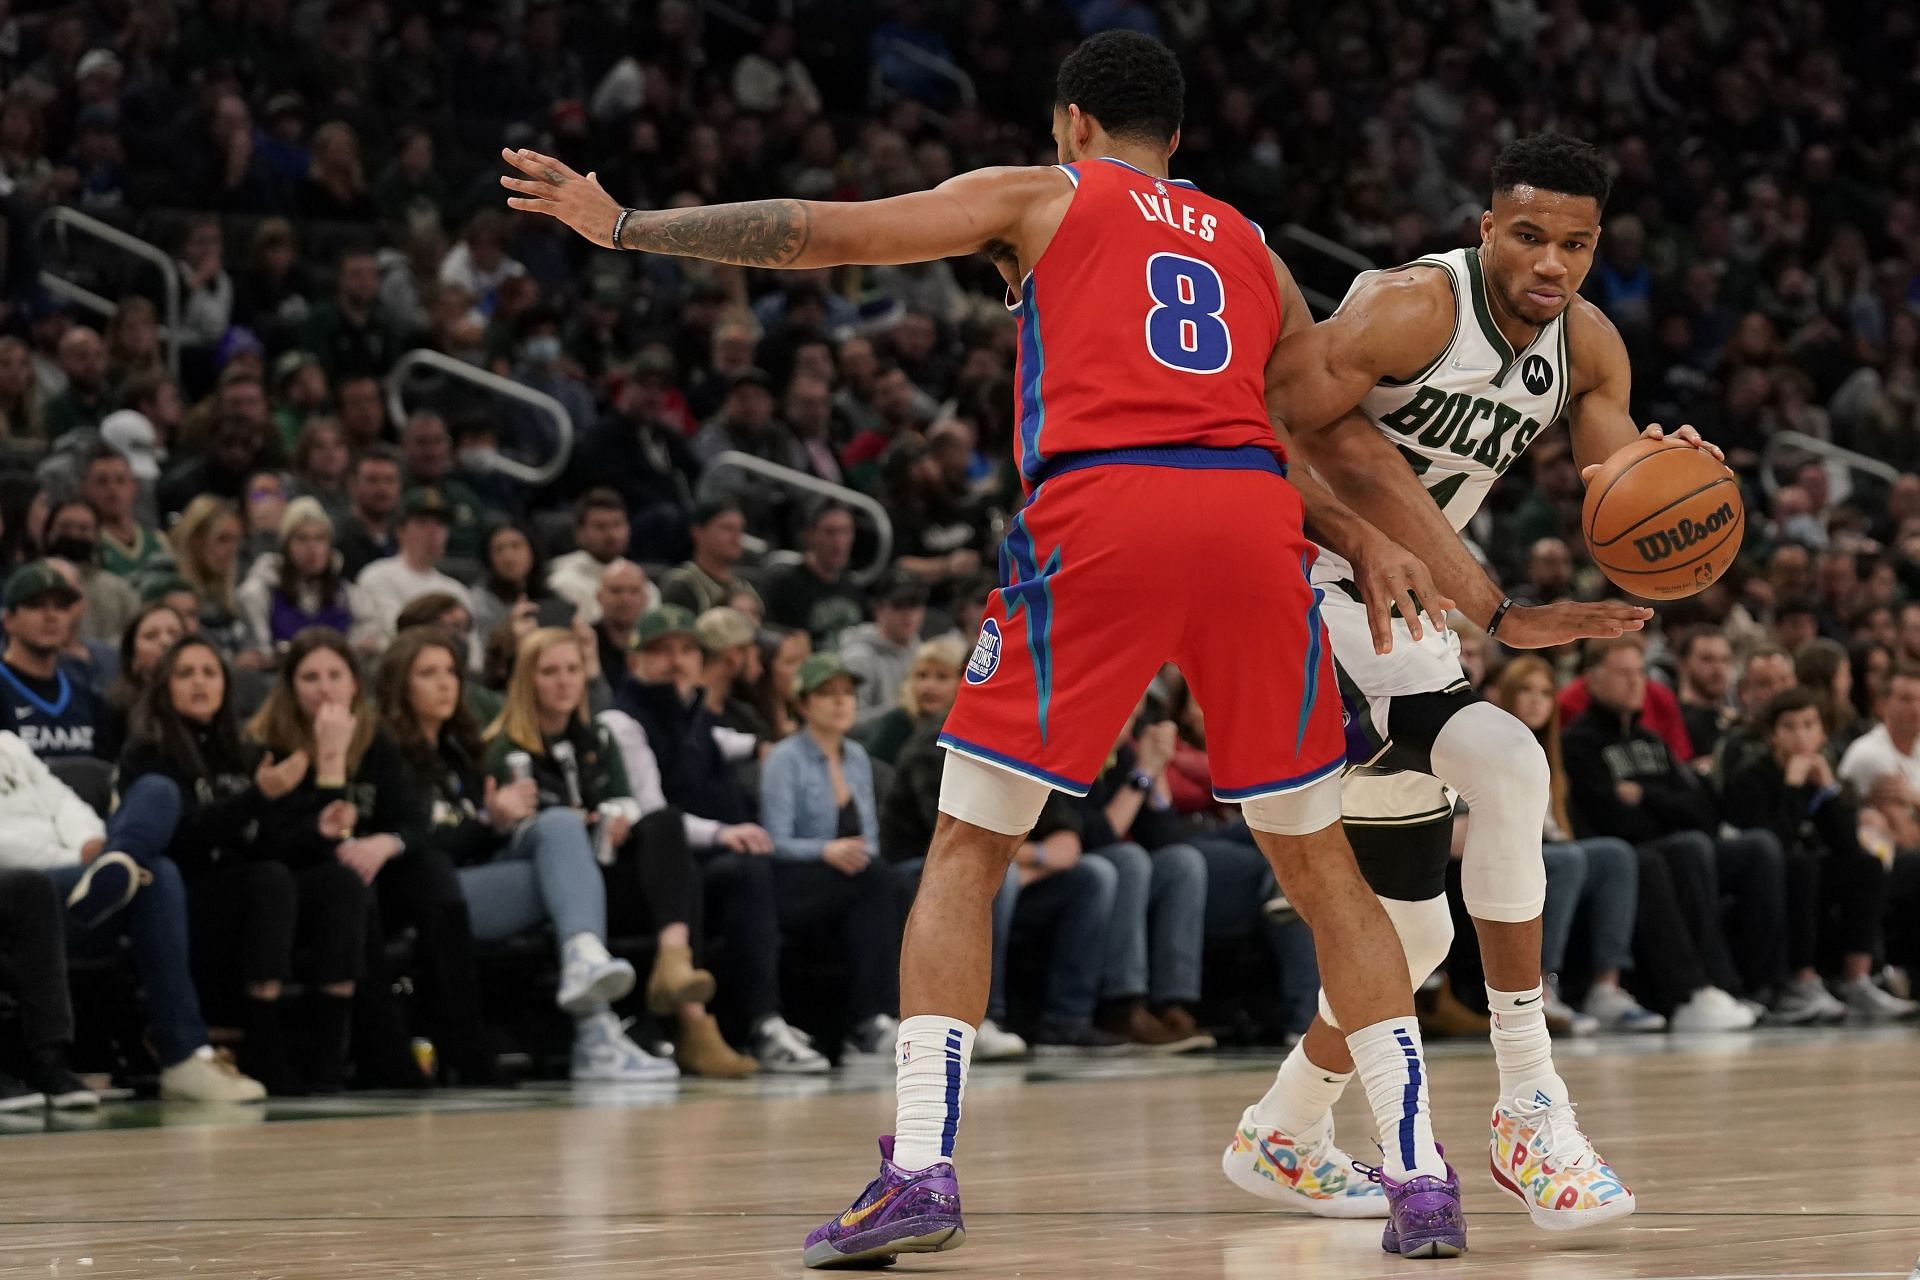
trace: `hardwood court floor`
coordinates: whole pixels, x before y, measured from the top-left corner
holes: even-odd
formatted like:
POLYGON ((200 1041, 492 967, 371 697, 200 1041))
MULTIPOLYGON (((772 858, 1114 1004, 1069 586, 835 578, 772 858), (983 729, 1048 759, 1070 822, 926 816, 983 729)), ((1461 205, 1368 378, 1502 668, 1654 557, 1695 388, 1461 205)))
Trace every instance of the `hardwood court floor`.
MULTIPOLYGON (((1538 1232, 1486 1176, 1484 1112, 1493 1070, 1485 1049, 1439 1050, 1434 1064, 1440 1137, 1452 1147, 1467 1189, 1471 1253, 1455 1262, 1405 1262, 1380 1254, 1378 1222, 1327 1222, 1272 1212, 1222 1179, 1216 1160, 1240 1109, 1266 1086, 1269 1064, 1251 1057, 976 1068, 960 1153, 970 1239, 961 1251, 903 1262, 894 1274, 954 1277, 1500 1277, 1504 1279, 1906 1277, 1920 1248, 1920 1082, 1913 1031, 1837 1031, 1582 1044, 1561 1054, 1588 1130, 1640 1194, 1641 1211, 1625 1223, 1567 1236, 1538 1232)), ((873 1136, 891 1122, 890 1070, 880 1063, 825 1082, 783 1082, 574 1095, 534 1090, 421 1104, 362 1100, 274 1108, 274 1122, 154 1106, 109 1108, 104 1128, 0 1137, 0 1277, 107 1280, 120 1277, 477 1278, 799 1277, 803 1234, 845 1204, 874 1172, 873 1136), (157 1128, 110 1127, 159 1118, 157 1128)), ((1351 1150, 1364 1129, 1350 1097, 1339 1114, 1351 1150)))

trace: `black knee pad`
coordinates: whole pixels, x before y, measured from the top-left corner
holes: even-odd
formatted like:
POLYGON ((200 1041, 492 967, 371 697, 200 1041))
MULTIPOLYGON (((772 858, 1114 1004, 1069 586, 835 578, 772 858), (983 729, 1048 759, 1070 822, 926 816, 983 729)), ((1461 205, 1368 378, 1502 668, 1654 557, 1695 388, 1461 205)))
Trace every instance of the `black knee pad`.
POLYGON ((1344 823, 1344 829, 1363 876, 1374 893, 1380 897, 1411 902, 1424 901, 1446 893, 1446 872, 1451 857, 1452 817, 1448 816, 1396 826, 1344 823))

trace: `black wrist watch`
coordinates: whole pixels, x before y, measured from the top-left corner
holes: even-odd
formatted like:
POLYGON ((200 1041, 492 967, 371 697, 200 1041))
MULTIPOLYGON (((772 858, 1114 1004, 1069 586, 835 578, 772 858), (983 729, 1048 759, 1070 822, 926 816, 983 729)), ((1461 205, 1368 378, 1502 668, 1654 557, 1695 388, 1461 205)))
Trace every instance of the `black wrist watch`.
POLYGON ((1127 784, 1135 790, 1144 794, 1152 791, 1154 784, 1154 778, 1144 771, 1135 769, 1127 778, 1127 784))

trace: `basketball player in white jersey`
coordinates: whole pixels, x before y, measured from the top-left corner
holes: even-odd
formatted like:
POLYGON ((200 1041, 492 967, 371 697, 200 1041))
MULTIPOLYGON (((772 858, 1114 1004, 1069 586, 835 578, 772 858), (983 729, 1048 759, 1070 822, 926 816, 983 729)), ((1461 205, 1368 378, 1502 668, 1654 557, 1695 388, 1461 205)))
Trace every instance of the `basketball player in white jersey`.
MULTIPOLYGON (((1418 549, 1459 611, 1507 645, 1527 649, 1640 629, 1652 611, 1617 602, 1516 606, 1487 576, 1458 536, 1492 487, 1541 432, 1565 417, 1583 475, 1641 434, 1629 415, 1630 365, 1620 336, 1601 311, 1576 294, 1591 265, 1610 179, 1603 158, 1585 142, 1548 133, 1513 142, 1495 162, 1492 210, 1482 215, 1480 244, 1359 277, 1336 315, 1297 336, 1269 405, 1296 429, 1338 421, 1306 454, 1317 481, 1402 545, 1418 549)), ((1397 618, 1390 652, 1377 652, 1346 561, 1323 547, 1314 572, 1348 715, 1349 765, 1342 810, 1361 865, 1400 933, 1416 988, 1447 956, 1453 932, 1444 891, 1453 788, 1471 809, 1462 867, 1463 892, 1482 950, 1500 1088, 1490 1148, 1493 1179, 1548 1230, 1585 1227, 1631 1214, 1635 1198, 1582 1134, 1551 1054, 1540 965, 1545 876, 1540 849, 1550 793, 1547 758, 1524 724, 1473 694, 1449 631, 1414 638, 1397 618)), ((1385 1204, 1334 1143, 1330 1111, 1352 1070, 1326 1005, 1263 1099, 1247 1109, 1222 1164, 1236 1185, 1326 1217, 1381 1216, 1385 1204)), ((1674 437, 1720 456, 1688 426, 1674 437)))

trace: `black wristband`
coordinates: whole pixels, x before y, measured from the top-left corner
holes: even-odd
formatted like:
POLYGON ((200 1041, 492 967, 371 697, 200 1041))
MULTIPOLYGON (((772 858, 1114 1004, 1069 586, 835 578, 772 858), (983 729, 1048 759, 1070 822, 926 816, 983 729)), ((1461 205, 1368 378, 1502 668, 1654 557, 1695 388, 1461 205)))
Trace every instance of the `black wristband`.
POLYGON ((1493 613, 1485 629, 1487 637, 1492 638, 1497 634, 1498 627, 1507 613, 1515 602, 1509 597, 1503 600, 1493 613))
POLYGON ((623 208, 614 226, 611 236, 612 247, 617 251, 624 248, 621 242, 621 234, 628 219, 635 210, 628 208, 623 208))

